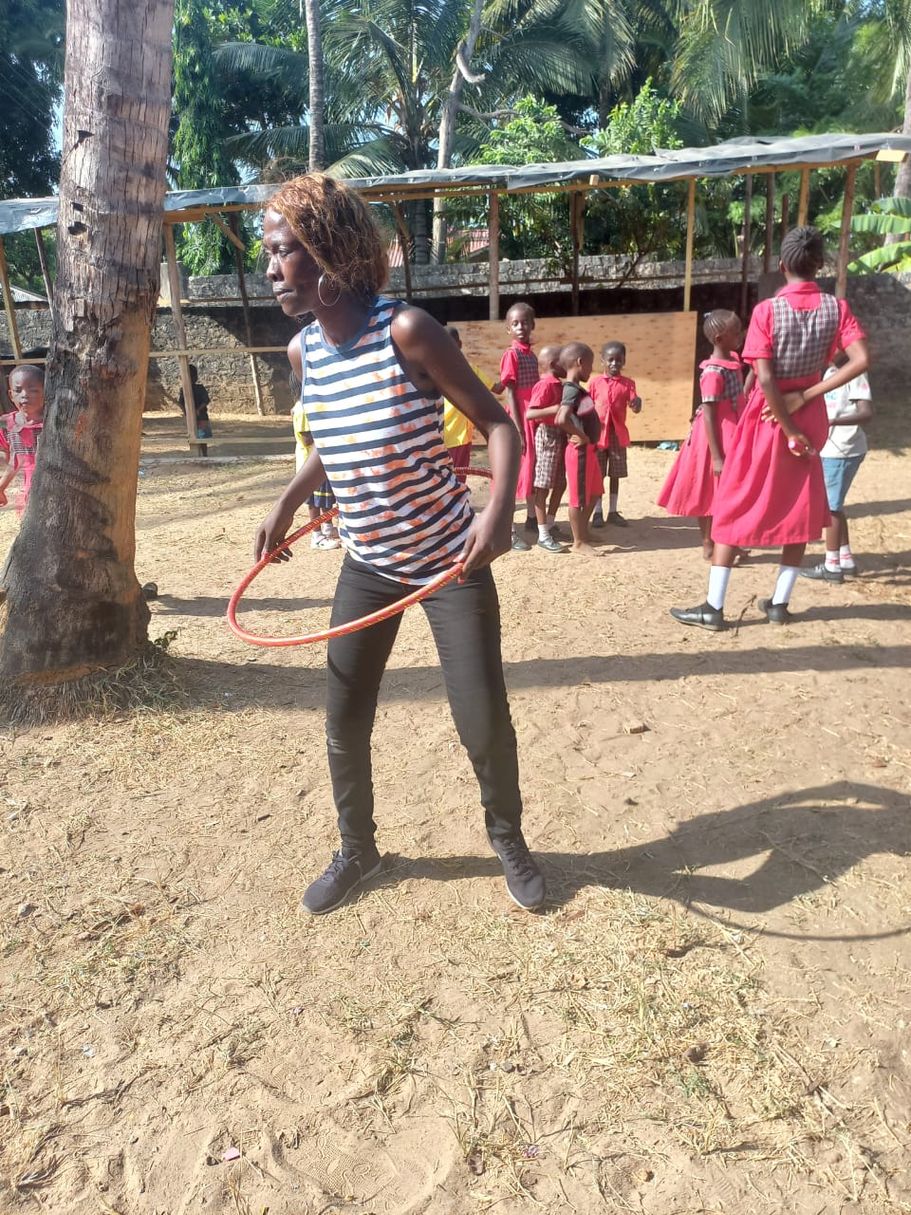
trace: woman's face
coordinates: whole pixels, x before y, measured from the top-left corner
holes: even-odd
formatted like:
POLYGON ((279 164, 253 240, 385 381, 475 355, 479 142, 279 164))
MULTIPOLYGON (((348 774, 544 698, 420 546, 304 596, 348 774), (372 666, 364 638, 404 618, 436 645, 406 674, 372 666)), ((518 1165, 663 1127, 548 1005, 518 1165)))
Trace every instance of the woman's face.
POLYGON ((287 221, 276 211, 267 208, 264 218, 262 247, 267 258, 266 276, 272 284, 273 294, 285 313, 290 316, 299 316, 316 310, 319 306, 318 283, 321 271, 318 265, 300 243, 287 221))

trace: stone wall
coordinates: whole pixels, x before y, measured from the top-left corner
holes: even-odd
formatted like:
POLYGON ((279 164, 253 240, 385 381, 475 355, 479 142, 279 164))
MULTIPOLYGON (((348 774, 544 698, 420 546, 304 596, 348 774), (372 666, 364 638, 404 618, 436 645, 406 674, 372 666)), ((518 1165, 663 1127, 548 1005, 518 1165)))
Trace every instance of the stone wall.
MULTIPOLYGON (((873 356, 872 381, 877 400, 903 412, 911 370, 911 276, 878 275, 851 277, 848 284, 848 298, 869 334, 873 356)), ((236 301, 234 280, 227 277, 189 280, 190 301, 183 307, 190 349, 242 347, 245 336, 242 308, 236 301)), ((596 281, 584 282, 580 297, 581 311, 587 315, 638 312, 662 312, 682 309, 682 283, 679 266, 667 262, 633 284, 608 289, 596 281)), ((485 288, 487 265, 415 268, 430 280, 457 277, 456 294, 438 295, 435 291, 418 301, 442 322, 488 318, 488 300, 485 288)), ((244 354, 230 355, 202 355, 196 358, 200 380, 210 391, 213 414, 250 413, 255 409, 249 361, 244 354)), ((505 263, 501 263, 501 315, 516 298, 531 298, 540 316, 565 316, 568 312, 565 283, 537 278, 544 263, 505 263)), ((702 313, 718 306, 739 310, 739 267, 734 263, 697 263, 691 306, 702 313)), ((285 347, 297 328, 269 298, 268 282, 260 276, 249 276, 254 345, 285 347)), ((287 413, 292 405, 286 355, 279 353, 258 356, 266 412, 287 413)), ((175 408, 180 385, 177 359, 152 359, 147 400, 147 409, 175 408)), ((43 350, 49 340, 50 324, 47 309, 17 309, 23 350, 43 350)), ((153 335, 153 350, 164 350, 176 344, 170 310, 162 308, 157 311, 153 335)), ((10 354, 5 316, 0 317, 0 349, 7 358, 10 354)), ((586 275, 593 275, 598 259, 586 259, 586 275)), ((750 290, 751 306, 757 297, 755 279, 750 290)), ((696 352, 694 367, 705 352, 701 347, 696 352)), ((822 285, 831 290, 834 283, 824 279, 822 285)), ((394 278, 391 291, 400 291, 394 278)))

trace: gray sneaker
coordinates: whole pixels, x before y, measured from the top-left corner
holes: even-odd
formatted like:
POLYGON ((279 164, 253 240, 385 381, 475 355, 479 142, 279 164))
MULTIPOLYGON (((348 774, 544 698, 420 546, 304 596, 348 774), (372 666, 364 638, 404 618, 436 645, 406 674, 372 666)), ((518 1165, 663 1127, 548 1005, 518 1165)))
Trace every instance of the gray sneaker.
POLYGON ((512 537, 511 547, 513 551, 519 551, 526 552, 531 550, 531 545, 526 542, 518 533, 514 531, 512 537))
POLYGON ((551 534, 548 534, 546 538, 539 538, 537 542, 537 546, 551 553, 562 554, 567 551, 559 542, 555 540, 551 534))
POLYGON ((338 907, 365 881, 382 870, 382 859, 374 846, 359 853, 346 855, 343 850, 336 851, 324 873, 309 885, 301 901, 302 908, 313 915, 324 914, 338 907))
POLYGON ((509 895, 518 906, 526 910, 535 910, 545 902, 546 896, 545 880, 537 864, 531 854, 521 832, 517 832, 508 838, 491 840, 491 847, 499 859, 503 868, 509 895))

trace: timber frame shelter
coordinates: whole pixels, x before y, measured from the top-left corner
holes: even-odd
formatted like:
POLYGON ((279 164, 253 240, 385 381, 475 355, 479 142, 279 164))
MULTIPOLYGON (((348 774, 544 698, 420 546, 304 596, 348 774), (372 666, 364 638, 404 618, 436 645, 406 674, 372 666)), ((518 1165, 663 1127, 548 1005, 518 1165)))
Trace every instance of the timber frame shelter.
MULTIPOLYGON (((850 255, 849 245, 857 169, 865 161, 883 162, 900 163, 911 151, 911 136, 891 133, 857 135, 836 133, 793 138, 747 137, 708 147, 656 151, 652 156, 615 156, 552 164, 475 166, 446 170, 423 170, 397 175, 345 180, 369 202, 387 204, 393 216, 402 248, 406 300, 412 297, 409 254, 410 237, 401 203, 448 197, 487 196, 489 209, 489 319, 500 320, 499 245, 499 197, 522 193, 568 194, 572 243, 571 296, 573 316, 579 313, 579 267, 587 196, 594 190, 619 189, 638 184, 686 181, 687 195, 683 311, 690 310, 697 188, 699 179, 744 176, 747 205, 744 214, 740 311, 745 314, 749 282, 750 206, 755 178, 766 177, 764 269, 769 271, 776 223, 774 174, 783 171, 800 171, 800 187, 794 222, 804 225, 808 219, 810 176, 812 169, 844 166, 846 173, 836 267, 836 296, 845 296, 850 255)), ((257 354, 282 353, 285 348, 252 346, 250 314, 243 267, 244 247, 236 217, 239 212, 264 210, 279 183, 172 192, 165 197, 164 236, 170 303, 178 346, 172 350, 150 352, 150 358, 177 358, 186 407, 187 439, 192 452, 206 445, 196 435, 190 360, 201 355, 247 354, 258 412, 262 412, 257 354), (235 248, 240 297, 245 320, 246 346, 210 349, 187 349, 181 297, 181 280, 175 251, 174 224, 214 221, 235 248)), ((0 280, 13 357, 0 360, 0 367, 24 363, 2 236, 29 230, 34 232, 49 306, 53 308, 53 293, 41 231, 57 223, 57 198, 0 201, 0 280)), ((781 230, 789 225, 789 205, 782 206, 781 230)))

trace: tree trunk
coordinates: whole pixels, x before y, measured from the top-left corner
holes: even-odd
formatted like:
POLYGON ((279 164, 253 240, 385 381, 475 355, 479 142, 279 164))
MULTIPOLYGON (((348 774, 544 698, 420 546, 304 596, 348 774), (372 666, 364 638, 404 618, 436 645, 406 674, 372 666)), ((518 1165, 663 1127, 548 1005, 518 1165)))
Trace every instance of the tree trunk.
POLYGON ((318 0, 305 0, 306 23, 308 36, 309 94, 309 159, 308 166, 310 172, 322 170, 326 164, 325 141, 325 117, 324 66, 321 45, 321 26, 318 0))
MULTIPOLYGON (((465 77, 457 60, 448 93, 442 105, 438 139, 437 169, 450 169, 456 126, 458 107, 465 81, 465 77)), ((447 237, 445 210, 445 199, 439 195, 434 197, 433 208, 433 261, 438 264, 445 262, 447 237)), ((457 51, 462 57, 466 65, 470 64, 480 32, 483 0, 473 0, 467 35, 457 51)))
POLYGON ((137 473, 152 317, 158 295, 162 215, 171 93, 173 0, 129 4, 122 0, 69 0, 67 8, 64 130, 58 230, 58 267, 52 337, 47 368, 45 422, 30 501, 6 568, 0 596, 0 674, 23 685, 60 682, 128 662, 146 645, 149 614, 134 572, 137 473))

